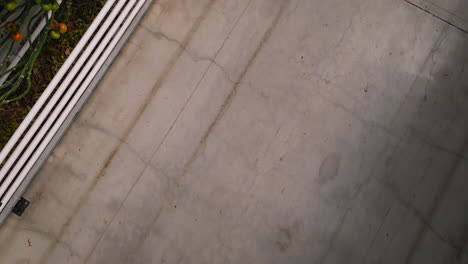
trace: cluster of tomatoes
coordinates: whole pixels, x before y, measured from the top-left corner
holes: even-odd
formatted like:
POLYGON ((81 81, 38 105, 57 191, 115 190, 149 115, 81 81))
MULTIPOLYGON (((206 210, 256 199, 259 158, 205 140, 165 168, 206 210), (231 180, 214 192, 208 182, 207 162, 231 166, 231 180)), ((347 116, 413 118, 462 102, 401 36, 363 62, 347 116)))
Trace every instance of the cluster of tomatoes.
MULTIPOLYGON (((49 34, 50 34, 51 38, 56 39, 58 39, 62 36, 60 35, 66 33, 68 29, 67 25, 63 23, 59 23, 58 21, 54 19, 51 23, 51 30, 49 34)), ((5 29, 8 33, 10 38, 11 39, 15 41, 21 41, 24 37, 22 33, 18 30, 18 26, 16 23, 12 22, 7 22, 5 25, 5 29)))
POLYGON ((21 0, 12 0, 8 2, 7 2, 4 4, 4 8, 9 11, 10 11, 14 10, 20 1, 21 0))
MULTIPOLYGON (((56 11, 58 10, 60 6, 58 2, 55 0, 34 0, 35 3, 41 6, 41 8, 45 11, 56 11)), ((21 0, 10 0, 4 4, 4 8, 9 11, 13 11, 17 6, 20 1, 21 0)))
POLYGON ((10 39, 14 40, 15 41, 21 41, 23 38, 23 34, 18 30, 18 26, 16 23, 12 22, 8 22, 5 24, 5 28, 6 30, 9 34, 10 39))
POLYGON ((45 11, 56 11, 58 10, 60 6, 58 2, 55 0, 35 0, 35 3, 42 6, 40 7, 45 11))
MULTIPOLYGON (((51 27, 50 37, 54 39, 59 39, 62 34, 66 33, 68 29, 67 25, 63 23, 60 23, 55 19, 51 21, 50 29, 51 27)), ((23 33, 19 31, 19 26, 14 22, 7 22, 4 27, 8 33, 10 38, 15 41, 21 41, 24 37, 23 33)), ((57 11, 59 8, 59 3, 55 0, 34 0, 35 3, 41 6, 44 11, 57 11)), ((9 0, 11 1, 4 4, 4 8, 9 11, 11 11, 15 9, 20 0, 9 0)))
POLYGON ((63 23, 59 23, 58 21, 54 19, 51 23, 51 30, 49 34, 50 34, 51 38, 56 39, 58 39, 62 36, 60 35, 66 33, 68 29, 67 25, 63 23))

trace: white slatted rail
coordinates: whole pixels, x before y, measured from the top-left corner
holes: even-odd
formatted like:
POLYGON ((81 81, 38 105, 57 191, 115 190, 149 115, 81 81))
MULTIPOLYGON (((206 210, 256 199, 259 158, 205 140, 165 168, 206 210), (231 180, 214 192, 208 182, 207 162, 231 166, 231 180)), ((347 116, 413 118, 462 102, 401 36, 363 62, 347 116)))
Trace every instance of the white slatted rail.
POLYGON ((0 222, 4 221, 30 181, 44 162, 73 119, 120 50, 153 0, 108 0, 87 31, 39 99, 6 145, 0 153, 0 196, 0 222))

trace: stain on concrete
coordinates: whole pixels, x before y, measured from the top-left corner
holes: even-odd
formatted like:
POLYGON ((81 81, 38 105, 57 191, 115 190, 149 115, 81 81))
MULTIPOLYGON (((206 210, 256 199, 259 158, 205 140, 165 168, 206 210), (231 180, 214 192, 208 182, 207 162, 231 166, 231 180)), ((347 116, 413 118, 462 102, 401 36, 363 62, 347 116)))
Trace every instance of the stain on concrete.
POLYGON ((277 236, 275 242, 276 247, 278 248, 280 252, 285 252, 291 245, 293 238, 293 236, 289 228, 285 228, 283 227, 278 229, 278 232, 276 236, 277 236))
POLYGON ((333 180, 337 177, 339 171, 340 159, 339 155, 335 153, 328 155, 322 162, 319 169, 319 175, 317 179, 317 182, 321 185, 327 184, 329 182, 333 180))

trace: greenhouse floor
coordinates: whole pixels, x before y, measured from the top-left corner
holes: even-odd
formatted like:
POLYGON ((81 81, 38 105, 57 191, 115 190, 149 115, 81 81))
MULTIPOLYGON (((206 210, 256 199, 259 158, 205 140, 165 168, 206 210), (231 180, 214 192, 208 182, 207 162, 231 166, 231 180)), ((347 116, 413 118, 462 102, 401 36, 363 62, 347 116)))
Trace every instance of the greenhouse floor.
POLYGON ((0 229, 0 263, 306 263, 329 264, 468 263, 468 66, 468 2, 461 0, 348 0, 159 0, 153 6, 106 76, 23 197, 32 202, 22 218, 12 215, 0 229))

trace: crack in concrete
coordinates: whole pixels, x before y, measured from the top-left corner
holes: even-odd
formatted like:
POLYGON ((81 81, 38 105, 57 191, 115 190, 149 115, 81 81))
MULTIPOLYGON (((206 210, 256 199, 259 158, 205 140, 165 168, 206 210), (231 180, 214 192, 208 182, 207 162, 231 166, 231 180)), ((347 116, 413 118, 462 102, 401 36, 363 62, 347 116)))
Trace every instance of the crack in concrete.
POLYGON ((315 263, 319 264, 323 264, 325 262, 332 250, 335 245, 336 240, 341 232, 348 216, 349 214, 352 210, 352 208, 347 208, 345 212, 338 222, 333 232, 326 249, 323 252, 321 256, 319 256, 318 261, 315 263))
POLYGON ((206 61, 211 63, 218 67, 223 73, 224 77, 230 82, 234 84, 236 83, 230 76, 230 74, 226 71, 224 67, 219 64, 214 58, 208 57, 203 57, 198 55, 193 51, 189 50, 189 48, 185 45, 184 45, 178 40, 174 38, 170 37, 166 34, 160 31, 155 32, 150 29, 146 26, 142 24, 142 28, 154 36, 155 38, 160 39, 165 39, 166 41, 171 42, 175 44, 184 51, 196 62, 202 61, 206 61))
MULTIPOLYGON (((427 220, 423 213, 418 209, 410 202, 403 198, 403 197, 397 189, 397 188, 390 183, 386 182, 382 180, 378 179, 377 182, 382 185, 384 190, 388 191, 398 202, 401 205, 407 210, 423 225, 424 229, 428 230, 432 233, 441 241, 458 252, 462 252, 467 253, 463 248, 463 246, 457 245, 457 243, 449 238, 448 238, 441 233, 431 224, 429 220, 427 220)), ((412 263, 412 257, 408 257, 405 263, 412 263)))
POLYGON ((354 15, 353 17, 350 21, 348 25, 343 32, 340 37, 337 43, 334 48, 334 50, 336 50, 340 47, 349 31, 350 31, 353 25, 354 19, 354 15))
MULTIPOLYGON (((468 34, 468 31, 465 29, 461 27, 442 17, 435 14, 429 10, 420 6, 420 5, 414 3, 408 0, 403 0, 407 3, 424 12, 443 22, 460 31, 466 34, 468 34)), ((445 10, 447 12, 456 17, 457 17, 456 15, 452 13, 445 10)))
POLYGON ((86 128, 94 130, 103 134, 119 142, 119 144, 124 145, 128 148, 129 151, 133 154, 143 163, 149 165, 150 161, 149 160, 145 160, 133 147, 124 139, 123 139, 107 130, 96 124, 94 124, 88 121, 83 121, 76 119, 78 120, 75 120, 76 124, 86 128))

